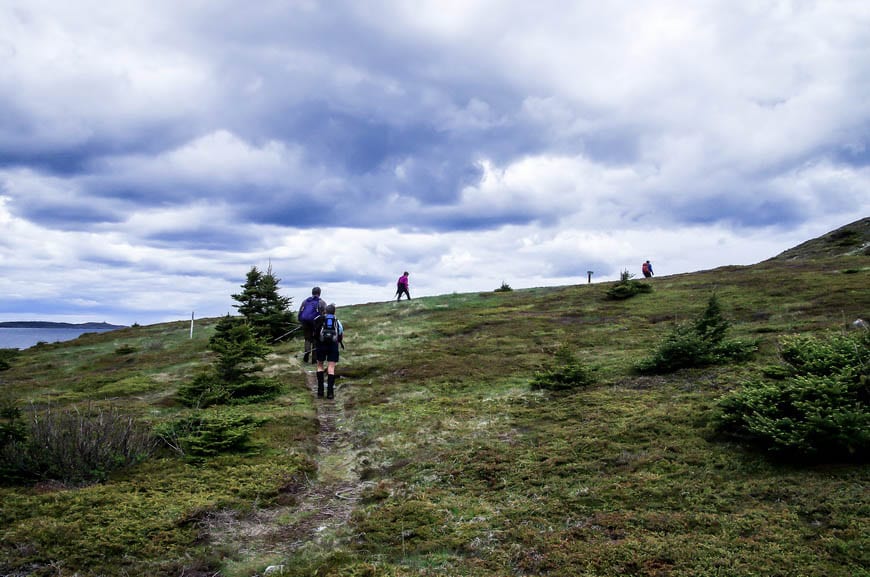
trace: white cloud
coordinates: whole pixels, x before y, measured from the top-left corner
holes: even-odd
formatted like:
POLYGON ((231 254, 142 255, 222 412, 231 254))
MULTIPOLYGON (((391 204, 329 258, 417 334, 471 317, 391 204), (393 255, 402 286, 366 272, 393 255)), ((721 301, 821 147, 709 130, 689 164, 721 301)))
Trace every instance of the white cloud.
POLYGON ((303 298, 317 282, 340 304, 390 298, 397 274, 410 270, 413 295, 496 289, 503 280, 516 288, 586 281, 587 269, 600 282, 651 258, 659 274, 755 262, 870 213, 867 127, 870 123, 870 4, 856 0, 687 3, 675 0, 596 2, 445 0, 243 5, 229 0, 210 3, 10 1, 0 10, 0 215, 1 294, 33 312, 7 309, 17 315, 113 314, 112 322, 147 322, 226 312, 249 267, 272 262, 288 293, 303 298))

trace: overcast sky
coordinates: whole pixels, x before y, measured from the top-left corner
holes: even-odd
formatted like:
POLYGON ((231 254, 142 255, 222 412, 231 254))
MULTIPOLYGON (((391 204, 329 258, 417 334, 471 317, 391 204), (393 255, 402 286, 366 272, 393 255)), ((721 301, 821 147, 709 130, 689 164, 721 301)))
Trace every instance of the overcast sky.
POLYGON ((493 290, 505 282, 514 288, 561 285, 610 280, 650 259, 658 276, 761 261, 870 213, 870 3, 865 0, 723 0, 645 1, 461 0, 249 1, 209 0, 0 0, 0 320, 98 321, 146 324, 227 314, 251 267, 272 268, 296 308, 316 283, 337 306, 391 299, 398 275, 409 270, 412 296, 493 290))

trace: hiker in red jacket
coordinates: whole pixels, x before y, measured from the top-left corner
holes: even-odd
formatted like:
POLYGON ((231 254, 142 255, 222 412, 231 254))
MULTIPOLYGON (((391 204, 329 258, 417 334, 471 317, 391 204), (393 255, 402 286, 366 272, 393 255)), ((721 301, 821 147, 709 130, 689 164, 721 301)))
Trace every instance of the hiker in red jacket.
POLYGON ((411 299, 409 292, 409 282, 408 277, 409 273, 405 271, 402 276, 401 275, 397 281, 397 289, 396 293, 397 297, 397 302, 401 299, 403 293, 407 296, 407 300, 411 299))
POLYGON ((645 278, 651 278, 653 275, 653 271, 652 266, 649 259, 642 264, 642 273, 645 278))

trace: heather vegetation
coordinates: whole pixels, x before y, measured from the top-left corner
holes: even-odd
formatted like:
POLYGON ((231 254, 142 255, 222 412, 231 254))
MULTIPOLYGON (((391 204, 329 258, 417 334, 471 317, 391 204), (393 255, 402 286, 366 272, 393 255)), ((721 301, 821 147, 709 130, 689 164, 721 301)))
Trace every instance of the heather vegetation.
POLYGON ((335 402, 314 400, 299 341, 281 340, 259 350, 226 319, 199 320, 192 339, 186 322, 134 327, 29 349, 9 358, 9 369, 0 372, 0 439, 6 448, 31 436, 28 424, 47 415, 115 415, 117 432, 134 423, 149 450, 115 450, 117 467, 85 466, 99 472, 88 480, 51 474, 6 476, 0 490, 0 574, 89 577, 119 575, 252 577, 271 568, 275 575, 366 576, 468 575, 655 576, 860 575, 870 564, 867 446, 867 335, 850 322, 870 314, 870 264, 863 253, 804 260, 784 259, 643 281, 655 288, 624 300, 609 297, 614 283, 448 295, 343 307, 340 315, 347 331, 335 402), (279 384, 267 394, 237 394, 227 383, 263 382, 279 384), (204 373, 212 377, 218 397, 207 402, 191 385, 204 373), (703 355, 676 354, 663 346, 678 333, 703 355), (657 357, 671 360, 650 371, 638 371, 638 364, 657 357), (224 352, 214 344, 227 336, 241 348, 224 352))

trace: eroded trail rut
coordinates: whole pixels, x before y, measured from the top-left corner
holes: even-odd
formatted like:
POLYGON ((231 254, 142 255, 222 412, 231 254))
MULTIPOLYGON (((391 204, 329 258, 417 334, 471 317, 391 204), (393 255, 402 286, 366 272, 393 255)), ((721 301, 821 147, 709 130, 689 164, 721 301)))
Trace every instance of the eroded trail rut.
POLYGON ((306 383, 314 400, 319 424, 316 478, 301 479, 295 486, 285 488, 289 497, 288 504, 274 507, 258 509, 243 515, 230 511, 211 514, 206 522, 205 532, 213 543, 234 548, 241 557, 281 559, 307 547, 313 551, 340 546, 348 537, 346 530, 351 515, 367 483, 361 482, 357 469, 357 455, 352 446, 349 432, 346 427, 341 385, 337 385, 336 398, 332 400, 316 398, 316 376, 312 370, 305 372, 306 383))

